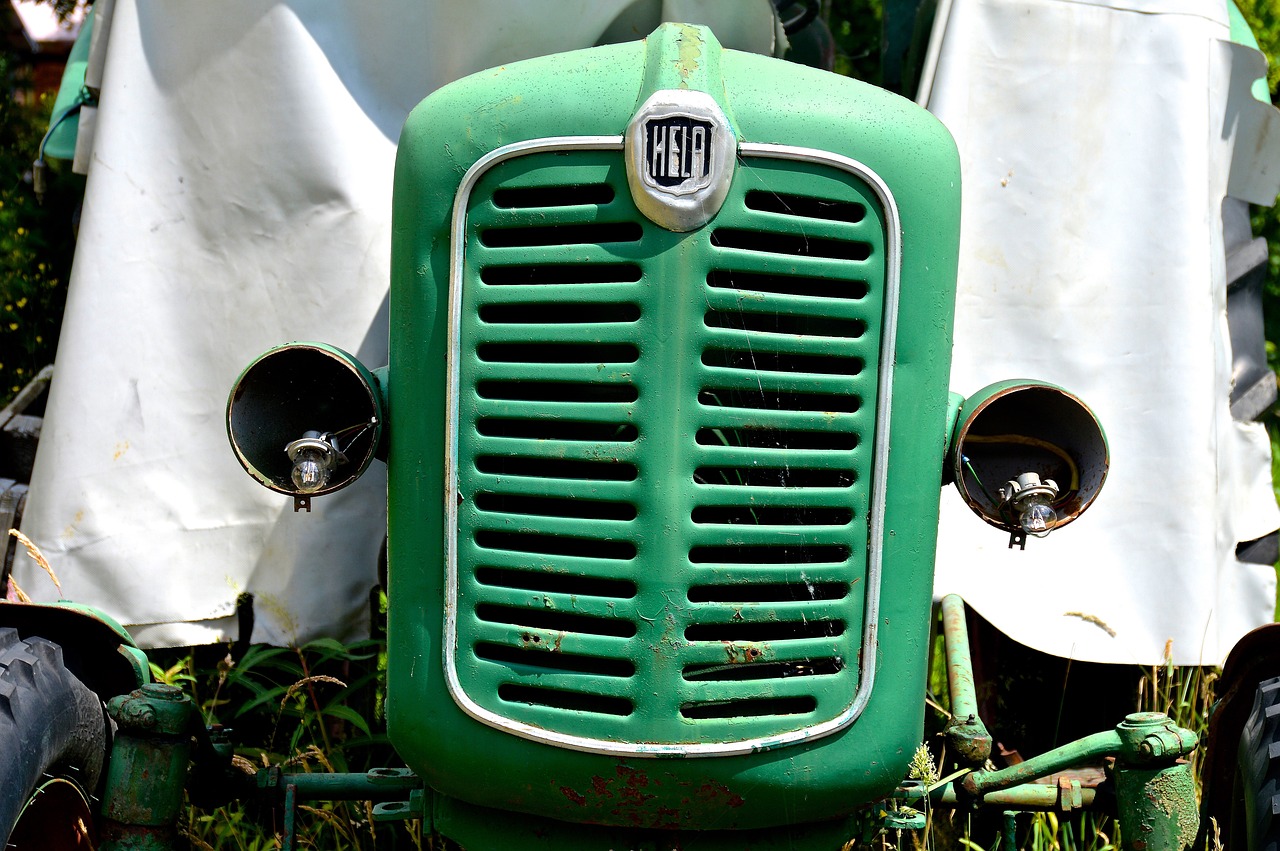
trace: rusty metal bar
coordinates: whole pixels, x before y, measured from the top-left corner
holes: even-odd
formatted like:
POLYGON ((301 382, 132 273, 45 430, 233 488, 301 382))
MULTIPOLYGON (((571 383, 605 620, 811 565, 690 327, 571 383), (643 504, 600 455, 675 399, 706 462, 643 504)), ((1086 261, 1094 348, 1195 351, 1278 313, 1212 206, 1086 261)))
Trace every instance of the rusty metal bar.
POLYGON ((944 639, 946 650, 948 680, 952 718, 946 730, 948 744, 964 761, 980 765, 990 757, 992 743, 991 736, 978 716, 978 708, 963 599, 952 593, 941 600, 944 639))

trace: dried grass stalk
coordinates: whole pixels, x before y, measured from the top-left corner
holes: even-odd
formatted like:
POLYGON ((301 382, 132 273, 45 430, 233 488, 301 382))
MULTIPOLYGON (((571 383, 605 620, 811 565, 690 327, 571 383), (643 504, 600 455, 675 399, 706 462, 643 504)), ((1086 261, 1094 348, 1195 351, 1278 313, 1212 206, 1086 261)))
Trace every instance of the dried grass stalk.
MULTIPOLYGON (((57 590, 60 599, 65 598, 61 584, 48 561, 34 542, 19 530, 15 528, 9 528, 9 535, 17 539, 26 549, 29 556, 49 575, 57 590)), ((30 602, 29 597, 25 602, 30 602)))

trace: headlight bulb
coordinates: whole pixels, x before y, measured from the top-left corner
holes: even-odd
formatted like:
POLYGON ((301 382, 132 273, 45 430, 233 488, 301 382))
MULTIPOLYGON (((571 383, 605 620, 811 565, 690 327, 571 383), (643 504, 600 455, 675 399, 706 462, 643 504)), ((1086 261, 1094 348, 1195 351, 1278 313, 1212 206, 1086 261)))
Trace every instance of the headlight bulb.
POLYGON ((292 463, 291 478, 294 485, 301 494, 313 494, 325 488, 329 482, 335 468, 345 459, 327 435, 317 431, 307 431, 302 438, 290 442, 285 449, 292 463))
POLYGON ((1024 536, 1028 534, 1040 537, 1048 536, 1060 519, 1050 503, 1059 495, 1058 485, 1051 479, 1042 479, 1035 472, 1026 472, 1007 482, 1000 490, 1001 505, 1015 516, 1024 536))
POLYGON ((1023 502, 1023 508, 1018 517, 1019 524, 1023 530, 1029 534, 1040 536, 1047 535, 1057 523, 1058 515, 1042 496, 1033 496, 1023 502))

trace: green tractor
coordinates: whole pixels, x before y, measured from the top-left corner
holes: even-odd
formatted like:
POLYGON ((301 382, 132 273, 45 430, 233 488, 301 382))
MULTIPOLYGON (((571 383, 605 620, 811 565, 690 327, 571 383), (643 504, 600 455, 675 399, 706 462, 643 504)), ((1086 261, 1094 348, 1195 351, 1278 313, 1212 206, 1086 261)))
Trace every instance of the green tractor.
MULTIPOLYGON (((465 848, 718 849, 837 848, 881 830, 919 828, 929 807, 995 808, 999 811, 1102 809, 1118 813, 1126 848, 1189 848, 1200 823, 1187 756, 1198 741, 1163 715, 1147 713, 1004 770, 990 766, 991 740, 978 715, 963 604, 951 596, 940 607, 950 687, 949 755, 968 770, 930 785, 907 777, 923 738, 940 487, 947 483, 1013 547, 1072 523, 1099 495, 1109 462, 1104 432, 1088 407, 1065 389, 1030 380, 1003 381, 965 399, 948 391, 960 199, 958 156, 950 134, 928 112, 889 92, 821 71, 723 48, 708 28, 666 23, 645 40, 528 60, 471 76, 433 93, 410 116, 400 140, 395 178, 390 366, 374 369, 324 343, 292 343, 268 352, 245 369, 227 404, 228 429, 237 459, 259 483, 293 499, 295 511, 352 482, 377 458, 389 466, 387 719, 391 742, 408 767, 348 775, 290 773, 278 765, 235 783, 226 731, 206 730, 180 690, 147 682, 145 657, 110 619, 69 606, 27 607, 0 631, 0 732, 23 745, 6 755, 0 827, 19 848, 72 847, 94 833, 98 849, 172 848, 189 762, 193 792, 265 796, 285 807, 285 848, 292 848, 297 805, 315 799, 372 799, 376 819, 420 819, 425 833, 465 848), (1095 790, 1061 771, 1107 759, 1108 781, 1095 790), (102 796, 101 806, 73 793, 73 785, 102 796), (95 693, 112 697, 104 723, 95 693)), ((1270 817, 1258 813, 1247 844, 1259 848, 1270 817)), ((1225 799, 1256 796, 1262 784, 1245 778, 1225 799)))

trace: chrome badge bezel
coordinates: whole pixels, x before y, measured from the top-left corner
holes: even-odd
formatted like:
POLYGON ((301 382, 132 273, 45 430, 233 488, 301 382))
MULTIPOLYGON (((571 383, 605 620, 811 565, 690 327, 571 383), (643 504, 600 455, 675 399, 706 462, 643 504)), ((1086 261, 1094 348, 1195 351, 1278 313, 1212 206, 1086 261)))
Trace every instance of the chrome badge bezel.
POLYGON ((737 140, 727 117, 712 97, 704 92, 685 90, 661 90, 650 96, 632 118, 625 136, 625 159, 629 186, 636 206, 651 221, 670 231, 688 232, 704 225, 718 213, 727 196, 735 171, 737 140), (693 151, 676 147, 687 143, 693 151), (699 140, 699 130, 708 138, 699 140))

